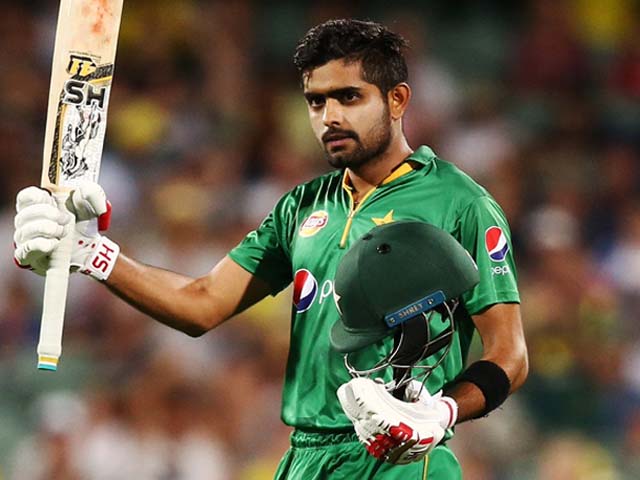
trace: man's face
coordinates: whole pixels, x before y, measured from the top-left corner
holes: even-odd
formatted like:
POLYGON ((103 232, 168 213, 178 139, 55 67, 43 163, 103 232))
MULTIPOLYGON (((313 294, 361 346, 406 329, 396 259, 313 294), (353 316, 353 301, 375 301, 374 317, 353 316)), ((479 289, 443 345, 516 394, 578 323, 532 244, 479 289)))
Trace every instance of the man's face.
POLYGON ((385 152, 389 146, 391 139, 391 122, 387 100, 376 86, 362 79, 360 62, 346 63, 342 60, 334 60, 313 70, 304 76, 304 93, 314 134, 321 144, 330 164, 337 168, 356 168, 365 164, 385 152))

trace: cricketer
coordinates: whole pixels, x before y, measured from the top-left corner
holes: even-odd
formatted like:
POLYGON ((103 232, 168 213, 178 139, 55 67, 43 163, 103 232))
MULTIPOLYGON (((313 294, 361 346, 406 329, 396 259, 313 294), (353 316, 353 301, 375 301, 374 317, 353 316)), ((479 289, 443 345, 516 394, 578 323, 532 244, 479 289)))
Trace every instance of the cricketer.
MULTIPOLYGON (((72 193, 70 207, 77 217, 71 269, 93 277, 132 305, 157 320, 192 336, 201 336, 268 295, 277 293, 294 282, 289 355, 282 397, 282 419, 293 428, 290 445, 275 474, 276 479, 352 479, 356 478, 453 480, 462 478, 461 466, 447 444, 455 424, 490 414, 524 383, 529 369, 521 319, 518 288, 509 227, 503 211, 488 192, 458 168, 440 158, 427 146, 410 146, 403 132, 403 117, 411 99, 403 38, 380 24, 341 18, 312 27, 298 43, 293 60, 299 72, 311 126, 333 170, 286 193, 263 221, 202 278, 194 278, 139 263, 122 252, 117 242, 98 233, 97 219, 107 211, 106 195, 96 183, 83 184, 72 193), (437 316, 451 321, 451 331, 442 338, 441 358, 415 344, 410 358, 432 364, 428 376, 386 374, 375 380, 362 365, 375 365, 392 350, 395 331, 407 340, 416 338, 409 329, 396 330, 392 323, 419 312, 422 326, 437 336, 442 321, 428 323, 420 302, 404 303, 405 310, 391 312, 395 295, 381 293, 381 301, 357 302, 368 282, 404 285, 397 295, 415 287, 415 294, 442 306, 437 316), (378 238, 389 238, 376 246, 381 258, 395 258, 388 276, 366 272, 379 257, 363 253, 352 269, 340 264, 346 253, 362 248, 378 238), (409 266, 422 264, 423 257, 434 263, 442 259, 442 270, 460 273, 421 275, 409 266), (470 341, 476 330, 482 342, 482 359, 467 365, 470 341), (335 299, 317 296, 318 285, 331 281, 335 299), (345 367, 345 352, 354 360, 345 367), (397 222, 410 230, 390 228, 397 222), (406 268, 408 281, 399 279, 406 268), (435 227, 426 230, 414 223, 435 227), (402 382, 402 396, 396 391, 402 382)), ((42 275, 64 229, 72 228, 47 191, 30 186, 18 193, 15 237, 17 262, 42 275)), ((389 361, 396 371, 403 365, 389 361)), ((409 371, 418 364, 408 360, 409 371)))

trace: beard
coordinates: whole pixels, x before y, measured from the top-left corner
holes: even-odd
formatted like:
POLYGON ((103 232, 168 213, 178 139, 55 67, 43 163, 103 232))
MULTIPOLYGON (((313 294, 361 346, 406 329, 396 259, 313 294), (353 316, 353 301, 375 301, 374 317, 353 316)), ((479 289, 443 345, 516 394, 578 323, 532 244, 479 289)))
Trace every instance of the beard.
POLYGON ((348 168, 352 169, 356 169, 377 159, 387 150, 391 142, 391 122, 388 115, 388 106, 381 117, 367 133, 364 142, 357 133, 353 131, 330 129, 323 136, 323 145, 326 158, 331 166, 338 169, 348 168), (333 136, 348 137, 355 143, 355 148, 340 147, 330 151, 325 139, 333 136))

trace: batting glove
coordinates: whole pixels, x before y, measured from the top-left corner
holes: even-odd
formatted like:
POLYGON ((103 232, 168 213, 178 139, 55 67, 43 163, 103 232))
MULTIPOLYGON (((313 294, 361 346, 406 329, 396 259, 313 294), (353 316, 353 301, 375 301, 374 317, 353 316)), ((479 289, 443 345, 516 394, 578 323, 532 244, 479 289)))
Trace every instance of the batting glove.
POLYGON ((432 409, 440 414, 440 425, 446 430, 452 427, 456 423, 458 415, 458 407, 457 403, 453 398, 443 395, 442 390, 431 396, 423 384, 423 383, 413 379, 407 386, 404 394, 406 402, 413 402, 421 404, 428 409, 432 409))
POLYGON ((395 464, 405 464, 423 459, 444 437, 445 431, 454 424, 457 418, 457 406, 454 400, 440 395, 430 396, 418 381, 407 392, 417 401, 407 402, 396 399, 386 389, 384 385, 368 378, 355 378, 338 388, 338 398, 345 413, 354 425, 357 436, 370 454, 377 458, 395 464))
POLYGON ((72 192, 66 204, 67 212, 58 208, 54 199, 48 191, 35 187, 27 187, 17 194, 16 207, 14 243, 15 247, 14 256, 16 264, 22 268, 28 268, 44 276, 49 266, 49 258, 63 236, 71 229, 74 237, 71 261, 71 272, 78 271, 102 281, 107 279, 113 268, 120 250, 119 245, 98 233, 107 229, 110 223, 111 207, 102 188, 97 183, 87 182, 82 184, 72 192), (75 215, 75 224, 69 212, 75 215))

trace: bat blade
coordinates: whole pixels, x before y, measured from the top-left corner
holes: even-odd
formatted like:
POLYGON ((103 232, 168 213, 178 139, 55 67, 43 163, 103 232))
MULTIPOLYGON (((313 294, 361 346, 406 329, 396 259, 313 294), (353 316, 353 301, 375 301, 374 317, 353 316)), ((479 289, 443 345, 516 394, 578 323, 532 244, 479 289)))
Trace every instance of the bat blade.
MULTIPOLYGON (((56 32, 43 155, 41 186, 52 192, 60 208, 64 208, 69 194, 80 182, 98 180, 106 127, 107 111, 111 88, 123 4, 123 0, 61 0, 56 32)), ((62 335, 68 284, 70 260, 73 243, 73 229, 71 227, 51 256, 50 266, 46 274, 40 335, 37 351, 38 355, 38 368, 44 370, 56 370, 62 350, 62 335)))

